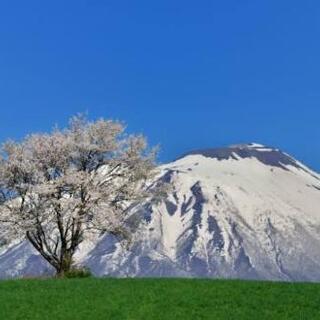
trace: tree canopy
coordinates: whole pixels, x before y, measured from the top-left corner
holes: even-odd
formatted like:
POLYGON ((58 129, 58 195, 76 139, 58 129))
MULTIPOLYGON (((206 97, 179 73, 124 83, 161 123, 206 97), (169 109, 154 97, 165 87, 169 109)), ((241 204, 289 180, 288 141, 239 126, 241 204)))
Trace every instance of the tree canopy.
POLYGON ((34 134, 28 136, 20 142, 9 141, 4 144, 1 150, 0 169, 0 220, 6 237, 26 237, 34 247, 55 269, 58 275, 62 275, 72 267, 74 254, 87 234, 94 232, 108 232, 128 239, 131 231, 126 224, 131 207, 155 195, 155 191, 148 183, 155 173, 155 150, 150 150, 144 137, 140 135, 126 135, 124 125, 120 122, 102 119, 91 122, 81 115, 72 118, 68 127, 64 129, 54 129, 52 133, 34 134))

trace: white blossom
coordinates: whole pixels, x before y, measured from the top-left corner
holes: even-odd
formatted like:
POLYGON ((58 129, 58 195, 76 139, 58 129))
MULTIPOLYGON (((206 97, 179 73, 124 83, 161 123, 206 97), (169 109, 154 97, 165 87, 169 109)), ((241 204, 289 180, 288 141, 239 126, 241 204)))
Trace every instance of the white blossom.
POLYGON ((129 238, 131 230, 127 226, 129 207, 155 196, 157 188, 148 188, 148 183, 154 174, 155 150, 149 150, 144 136, 125 136, 124 125, 119 122, 103 120, 92 122, 81 116, 72 118, 68 128, 61 130, 56 129, 50 134, 35 134, 28 136, 21 142, 9 141, 2 146, 0 162, 0 216, 2 236, 9 238, 18 235, 25 236, 40 253, 56 270, 61 275, 72 267, 74 253, 87 234, 93 232, 109 232, 124 238, 129 238))

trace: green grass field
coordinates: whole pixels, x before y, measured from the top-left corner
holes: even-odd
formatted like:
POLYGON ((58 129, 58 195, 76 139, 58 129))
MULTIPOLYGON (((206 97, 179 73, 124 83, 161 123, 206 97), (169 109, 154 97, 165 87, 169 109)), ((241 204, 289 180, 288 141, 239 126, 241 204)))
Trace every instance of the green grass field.
POLYGON ((135 319, 140 320, 177 319, 255 319, 259 320, 266 319, 320 319, 320 284, 301 284, 258 282, 162 279, 92 279, 58 280, 27 280, 5 281, 0 282, 0 320, 23 319, 41 320, 50 319, 60 320, 105 319, 135 319))

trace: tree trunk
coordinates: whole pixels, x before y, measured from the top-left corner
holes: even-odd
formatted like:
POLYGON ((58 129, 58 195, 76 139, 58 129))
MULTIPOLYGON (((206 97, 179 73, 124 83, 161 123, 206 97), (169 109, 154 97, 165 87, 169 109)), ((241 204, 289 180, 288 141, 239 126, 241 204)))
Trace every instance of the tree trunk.
POLYGON ((61 258, 60 264, 59 265, 57 269, 56 267, 56 276, 59 278, 64 278, 66 274, 67 273, 71 270, 72 266, 72 255, 69 253, 65 253, 61 258))
POLYGON ((69 248, 64 238, 60 239, 61 247, 58 254, 56 248, 51 248, 48 244, 45 238, 40 236, 43 233, 33 233, 28 231, 26 234, 27 238, 31 243, 34 247, 42 256, 45 259, 53 266, 56 271, 56 277, 62 278, 72 269, 73 263, 73 257, 76 249, 78 245, 81 241, 80 242, 78 233, 76 238, 75 236, 72 243, 69 248))

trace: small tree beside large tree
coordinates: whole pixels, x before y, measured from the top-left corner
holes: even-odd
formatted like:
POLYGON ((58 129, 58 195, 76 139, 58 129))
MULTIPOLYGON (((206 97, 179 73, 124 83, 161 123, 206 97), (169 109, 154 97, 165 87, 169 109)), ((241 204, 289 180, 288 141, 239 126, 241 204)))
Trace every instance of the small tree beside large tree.
POLYGON ((131 231, 127 224, 130 207, 153 196, 152 188, 148 187, 148 182, 154 176, 155 160, 155 152, 148 149, 145 138, 141 136, 125 136, 123 124, 114 121, 100 120, 91 122, 82 116, 77 116, 72 119, 68 128, 63 130, 55 129, 51 134, 35 134, 28 136, 21 142, 8 141, 3 145, 0 161, 0 219, 2 228, 12 237, 25 236, 34 247, 55 269, 58 276, 62 276, 72 268, 74 262, 73 257, 86 235, 92 232, 108 232, 128 240, 131 231))

